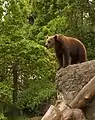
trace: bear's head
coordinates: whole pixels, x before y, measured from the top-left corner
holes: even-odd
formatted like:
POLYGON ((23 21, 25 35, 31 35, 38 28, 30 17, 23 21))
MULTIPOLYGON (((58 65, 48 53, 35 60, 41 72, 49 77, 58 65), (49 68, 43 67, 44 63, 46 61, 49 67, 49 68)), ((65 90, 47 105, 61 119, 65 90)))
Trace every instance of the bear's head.
POLYGON ((45 47, 49 49, 50 48, 54 48, 55 46, 55 40, 57 40, 58 35, 55 35, 51 36, 47 36, 47 41, 46 39, 45 47))

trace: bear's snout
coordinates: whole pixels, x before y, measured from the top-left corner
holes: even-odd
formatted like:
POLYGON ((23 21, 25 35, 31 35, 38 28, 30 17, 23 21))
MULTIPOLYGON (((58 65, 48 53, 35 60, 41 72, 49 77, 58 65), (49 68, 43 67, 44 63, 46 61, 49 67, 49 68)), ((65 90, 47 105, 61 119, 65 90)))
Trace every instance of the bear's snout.
POLYGON ((45 47, 48 48, 48 45, 46 44, 45 43, 45 47))

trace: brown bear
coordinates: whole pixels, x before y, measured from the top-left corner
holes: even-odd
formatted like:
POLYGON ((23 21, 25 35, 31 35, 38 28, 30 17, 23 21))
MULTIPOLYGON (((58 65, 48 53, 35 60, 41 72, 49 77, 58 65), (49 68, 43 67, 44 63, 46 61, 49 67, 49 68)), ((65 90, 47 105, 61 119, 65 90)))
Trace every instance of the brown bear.
POLYGON ((77 39, 72 37, 68 37, 60 34, 55 34, 57 35, 49 36, 47 39, 45 45, 45 47, 50 48, 54 48, 55 50, 56 56, 58 60, 60 66, 59 70, 61 67, 65 67, 69 65, 69 60, 70 60, 69 58, 71 57, 71 64, 75 64, 85 62, 86 60, 87 55, 86 53, 86 49, 82 42, 77 39), (63 61, 63 56, 64 58, 64 62, 63 61), (64 63, 65 62, 65 65, 64 63))

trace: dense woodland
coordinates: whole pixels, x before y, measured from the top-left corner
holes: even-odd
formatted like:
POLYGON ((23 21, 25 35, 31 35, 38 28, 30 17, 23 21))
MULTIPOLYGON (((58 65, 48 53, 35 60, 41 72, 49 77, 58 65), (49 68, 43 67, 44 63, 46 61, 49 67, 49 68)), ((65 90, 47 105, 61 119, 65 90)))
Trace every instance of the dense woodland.
MULTIPOLYGON (((75 37, 81 40, 85 44, 87 51, 87 57, 89 61, 95 58, 95 0, 0 0, 0 120, 8 120, 13 119, 13 117, 19 114, 28 117, 41 115, 40 107, 44 102, 49 103, 53 101, 56 97, 55 75, 58 66, 56 58, 53 50, 48 50, 44 47, 45 41, 45 35, 63 34, 69 36, 75 37)), ((22 120, 24 119, 26 118, 22 118, 22 120)))

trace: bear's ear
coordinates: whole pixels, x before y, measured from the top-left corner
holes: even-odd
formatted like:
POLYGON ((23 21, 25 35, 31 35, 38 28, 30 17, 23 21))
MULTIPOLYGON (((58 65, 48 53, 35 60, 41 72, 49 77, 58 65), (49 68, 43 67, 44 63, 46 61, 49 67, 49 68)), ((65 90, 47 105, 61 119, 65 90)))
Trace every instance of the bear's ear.
POLYGON ((46 35, 45 38, 46 39, 50 36, 46 35))
POLYGON ((58 35, 56 33, 54 36, 55 41, 56 40, 57 40, 58 35))

